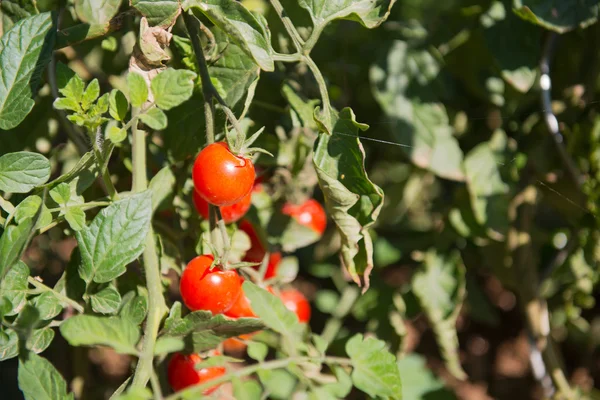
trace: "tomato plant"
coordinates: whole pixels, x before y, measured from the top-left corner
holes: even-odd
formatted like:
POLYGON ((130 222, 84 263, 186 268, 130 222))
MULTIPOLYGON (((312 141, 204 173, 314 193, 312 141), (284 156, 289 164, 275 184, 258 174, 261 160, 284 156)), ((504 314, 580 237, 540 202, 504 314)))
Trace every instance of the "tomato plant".
POLYGON ((200 398, 257 400, 271 399, 592 399, 599 398, 600 378, 596 302, 600 267, 600 106, 598 0, 452 0, 448 1, 384 0, 0 0, 0 359, 2 399, 169 400, 200 398))

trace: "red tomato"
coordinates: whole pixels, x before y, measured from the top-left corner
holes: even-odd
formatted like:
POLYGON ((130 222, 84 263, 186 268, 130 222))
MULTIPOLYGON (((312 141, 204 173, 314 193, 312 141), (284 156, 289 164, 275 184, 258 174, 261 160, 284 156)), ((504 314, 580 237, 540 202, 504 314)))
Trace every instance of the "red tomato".
POLYGON ((255 172, 252 160, 234 155, 229 149, 226 143, 222 142, 218 142, 207 146, 199 153, 195 161, 192 172, 192 178, 194 183, 195 189, 203 199, 212 204, 219 206, 224 206, 231 205, 238 202, 252 190, 255 178, 255 172))
POLYGON ((234 337, 226 339, 223 343, 223 349, 225 353, 238 355, 244 351, 247 347, 247 345, 242 341, 237 338, 234 337))
MULTIPOLYGON (((228 206, 221 206, 220 209, 221 215, 225 223, 230 223, 235 222, 245 215, 250 208, 251 204, 252 190, 238 202, 228 206)), ((195 207, 198 212, 205 220, 209 220, 209 203, 205 200, 195 191, 193 193, 193 200, 195 207)))
MULTIPOLYGON (((196 371, 195 365, 201 362, 202 358, 197 354, 186 355, 181 353, 176 353, 169 362, 167 370, 169 383, 174 391, 178 391, 193 385, 200 384, 225 374, 225 367, 214 367, 202 368, 196 371)), ((203 391, 204 395, 208 395, 217 389, 218 385, 203 391)))
POLYGON ((300 224, 310 228, 322 235, 326 228, 327 218, 326 214, 322 206, 314 199, 310 199, 300 205, 296 205, 289 203, 285 204, 282 209, 283 214, 288 215, 296 220, 300 224))
POLYGON ((214 259, 211 255, 202 255, 192 259, 183 272, 180 283, 180 291, 184 302, 189 309, 193 311, 200 310, 206 310, 210 311, 214 314, 218 314, 228 310, 235 302, 240 295, 241 291, 241 280, 239 274, 234 270, 224 271, 217 266, 211 270, 209 268, 214 259))
POLYGON ((311 309, 310 305, 308 301, 302 293, 295 289, 287 289, 280 292, 280 297, 286 307, 291 311, 295 312, 298 318, 301 323, 307 323, 310 319, 311 313, 311 309))
POLYGON ((231 308, 223 313, 227 316, 233 318, 249 317, 254 318, 258 317, 254 313, 251 307, 249 300, 242 289, 242 291, 235 303, 231 307, 231 308))
MULTIPOLYGON (((251 243, 251 247, 245 254, 243 261, 255 263, 262 263, 266 253, 266 250, 251 223, 247 220, 243 220, 238 227, 249 236, 251 243)), ((272 252, 270 256, 265 274, 265 279, 269 279, 275 277, 277 274, 278 267, 282 257, 281 252, 272 252)), ((259 269, 261 267, 256 265, 255 269, 259 269)))

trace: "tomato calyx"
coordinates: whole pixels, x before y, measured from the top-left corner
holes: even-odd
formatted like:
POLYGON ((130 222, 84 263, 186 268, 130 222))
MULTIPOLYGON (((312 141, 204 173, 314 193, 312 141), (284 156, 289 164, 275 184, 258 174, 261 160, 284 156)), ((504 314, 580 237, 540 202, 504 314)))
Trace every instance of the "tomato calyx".
POLYGON ((240 157, 246 157, 251 156, 256 153, 262 153, 274 157, 273 154, 266 150, 258 147, 251 147, 252 145, 264 131, 265 127, 261 128, 248 138, 246 138, 246 135, 237 127, 230 132, 225 126, 225 131, 227 142, 232 153, 240 157))

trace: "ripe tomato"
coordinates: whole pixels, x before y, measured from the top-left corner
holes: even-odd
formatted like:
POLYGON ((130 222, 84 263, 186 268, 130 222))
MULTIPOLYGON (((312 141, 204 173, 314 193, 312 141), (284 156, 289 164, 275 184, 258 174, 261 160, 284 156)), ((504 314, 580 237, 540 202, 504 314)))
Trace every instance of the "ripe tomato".
MULTIPOLYGON (((245 254, 243 261, 255 263, 262 263, 266 253, 266 250, 251 223, 247 220, 243 220, 238 227, 249 236, 251 243, 251 247, 245 254)), ((275 277, 277 274, 278 267, 282 257, 281 252, 272 252, 270 256, 264 278, 269 279, 275 277)), ((259 269, 261 267, 256 265, 255 269, 259 269)))
POLYGON ((326 228, 327 218, 326 214, 322 206, 315 199, 310 199, 300 205, 296 205, 289 203, 285 204, 282 209, 283 214, 288 215, 296 220, 300 224, 310 228, 322 235, 326 228))
POLYGON ((255 178, 255 172, 253 164, 251 160, 246 158, 237 156, 231 153, 227 144, 223 142, 219 142, 208 145, 198 155, 195 161, 192 172, 192 178, 194 183, 195 189, 201 197, 210 203, 219 206, 224 206, 231 205, 238 202, 252 190, 255 178))
POLYGON ((241 354, 247 347, 246 343, 241 340, 249 340, 256 333, 250 333, 248 334, 244 334, 237 337, 233 337, 226 339, 223 343, 223 348, 224 352, 237 355, 241 354))
POLYGON ((224 271, 217 266, 211 270, 209 268, 214 259, 211 255, 202 255, 192 259, 183 272, 180 283, 180 291, 184 302, 189 309, 193 311, 200 310, 206 310, 210 311, 214 314, 218 314, 228 310, 235 302, 240 295, 241 291, 241 280, 239 274, 234 270, 224 271))
MULTIPOLYGON (((174 391, 178 391, 193 385, 200 384, 225 374, 225 367, 214 367, 202 368, 196 371, 195 365, 201 362, 202 358, 197 354, 186 355, 181 353, 176 353, 169 362, 167 369, 169 383, 174 391)), ((217 389, 218 385, 203 391, 204 395, 208 395, 217 389)))
POLYGON ((254 318, 258 317, 254 314, 249 301, 242 288, 242 291, 238 298, 235 302, 224 314, 229 317, 234 318, 238 318, 245 317, 254 318))
POLYGON ((280 297, 286 307, 291 311, 295 312, 298 318, 301 323, 307 323, 310 319, 311 313, 311 309, 310 305, 308 301, 302 293, 295 289, 289 289, 285 290, 281 290, 280 297))
MULTIPOLYGON (((221 215, 225 223, 230 223, 235 222, 245 215, 250 208, 251 204, 252 190, 238 202, 228 206, 221 206, 220 209, 221 215)), ((209 220, 209 203, 205 200, 195 191, 193 193, 193 200, 195 207, 198 212, 205 220, 209 220)))

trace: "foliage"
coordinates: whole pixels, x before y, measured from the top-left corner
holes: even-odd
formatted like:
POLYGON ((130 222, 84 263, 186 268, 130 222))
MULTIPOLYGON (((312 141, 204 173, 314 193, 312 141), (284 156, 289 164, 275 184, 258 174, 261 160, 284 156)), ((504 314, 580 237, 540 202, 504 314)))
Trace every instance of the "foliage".
POLYGON ((576 387, 567 379, 575 366, 591 360, 577 354, 563 364, 561 347, 584 354, 598 349, 593 319, 600 252, 598 205, 600 198, 600 118, 598 114, 598 1, 508 0, 397 1, 393 0, 143 0, 69 1, 3 0, 0 7, 0 361, 14 364, 16 381, 25 399, 78 399, 88 388, 93 399, 194 399, 217 384, 217 393, 240 399, 455 398, 449 383, 477 379, 465 320, 508 333, 500 303, 488 295, 493 284, 517 297, 519 325, 537 348, 525 358, 544 362, 534 368, 548 398, 594 398, 590 387, 576 387), (196 154, 214 141, 226 141, 232 151, 250 158, 258 171, 250 210, 241 221, 226 225, 219 208, 210 204, 208 221, 195 213, 191 172, 196 154), (243 292, 255 315, 238 318, 183 307, 176 289, 182 269, 194 256, 211 253, 222 269, 235 269, 244 279, 243 292), (174 352, 199 353, 204 360, 195 369, 224 367, 226 372, 212 380, 172 393, 166 384, 166 365, 174 352), (110 354, 128 364, 120 384, 67 370, 56 358, 58 348, 87 370, 88 357, 79 346, 110 354), (330 223, 324 234, 282 210, 287 203, 299 205, 314 197, 324 205, 330 223), (303 290, 315 308, 310 324, 303 323, 279 294, 293 285, 303 290), (416 354, 411 335, 432 330, 436 350, 416 354), (220 355, 232 340, 247 351, 245 359, 220 355))

